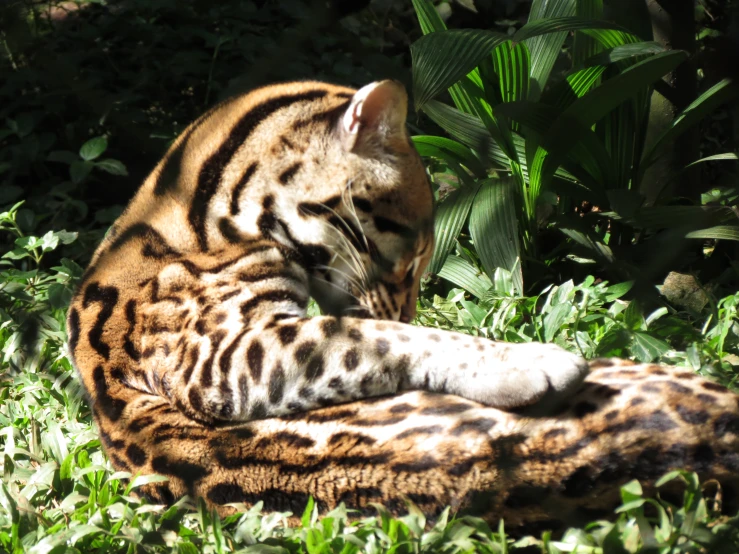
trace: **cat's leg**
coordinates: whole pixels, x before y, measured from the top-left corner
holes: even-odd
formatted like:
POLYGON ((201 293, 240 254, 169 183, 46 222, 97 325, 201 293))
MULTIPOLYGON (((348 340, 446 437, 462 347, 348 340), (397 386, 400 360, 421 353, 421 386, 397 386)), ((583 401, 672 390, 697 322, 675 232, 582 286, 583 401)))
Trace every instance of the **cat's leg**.
POLYGON ((494 407, 508 409, 531 405, 545 398, 550 402, 568 396, 588 374, 585 360, 554 345, 537 343, 517 344, 499 343, 467 335, 385 321, 327 317, 266 319, 250 322, 249 330, 216 330, 191 342, 183 358, 187 368, 178 371, 181 381, 172 387, 179 407, 195 418, 209 420, 248 420, 287 414, 364 398, 415 389, 454 394, 494 407))

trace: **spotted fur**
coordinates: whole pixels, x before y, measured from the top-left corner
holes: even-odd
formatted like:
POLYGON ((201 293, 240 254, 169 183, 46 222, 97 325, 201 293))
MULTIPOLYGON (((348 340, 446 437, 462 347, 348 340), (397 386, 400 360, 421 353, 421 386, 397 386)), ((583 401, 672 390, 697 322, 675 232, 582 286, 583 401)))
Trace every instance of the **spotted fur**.
POLYGON ((493 519, 504 514, 512 524, 572 518, 577 511, 602 509, 614 501, 618 485, 635 476, 648 480, 673 467, 690 468, 732 484, 739 468, 739 407, 735 394, 686 372, 651 366, 627 366, 622 362, 596 362, 584 385, 587 363, 552 345, 508 345, 459 334, 411 326, 421 274, 433 250, 433 200, 425 172, 404 128, 407 98, 401 86, 386 80, 355 91, 321 83, 295 83, 268 87, 222 103, 188 127, 146 181, 94 255, 68 313, 69 348, 89 396, 104 446, 115 468, 136 473, 163 473, 170 481, 145 488, 156 501, 171 502, 185 494, 202 497, 214 505, 263 500, 267 509, 301 511, 310 494, 326 509, 342 502, 361 510, 378 501, 397 511, 408 498, 434 514, 446 504, 493 519), (327 316, 307 318, 305 308, 312 295, 327 316), (528 407, 527 415, 503 410, 528 407))

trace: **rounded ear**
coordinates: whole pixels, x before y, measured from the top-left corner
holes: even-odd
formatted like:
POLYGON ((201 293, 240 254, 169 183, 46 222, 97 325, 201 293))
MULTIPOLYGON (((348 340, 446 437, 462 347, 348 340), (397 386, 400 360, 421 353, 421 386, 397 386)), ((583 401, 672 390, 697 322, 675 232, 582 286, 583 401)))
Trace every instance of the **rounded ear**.
POLYGON ((340 122, 340 131, 342 144, 345 150, 356 152, 361 151, 363 147, 370 145, 382 145, 394 139, 405 139, 406 134, 405 125, 407 114, 407 95, 403 86, 395 80, 385 80, 366 85, 355 93, 340 122))

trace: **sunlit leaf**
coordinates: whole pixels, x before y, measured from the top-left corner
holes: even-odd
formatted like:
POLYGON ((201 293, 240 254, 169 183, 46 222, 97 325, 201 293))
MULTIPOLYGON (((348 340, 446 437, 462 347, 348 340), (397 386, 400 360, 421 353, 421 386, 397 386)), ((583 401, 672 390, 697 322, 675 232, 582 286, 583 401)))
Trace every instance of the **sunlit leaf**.
POLYGON ((488 180, 483 183, 470 214, 470 231, 482 263, 489 276, 493 275, 496 268, 501 267, 511 272, 517 290, 522 293, 524 287, 520 262, 519 227, 517 218, 515 182, 509 178, 499 180, 488 180))
POLYGON ((427 269, 429 273, 438 273, 444 264, 447 256, 454 246, 456 240, 468 216, 474 199, 480 187, 480 180, 449 194, 438 206, 435 221, 435 248, 434 253, 427 269))
POLYGON ((486 274, 481 272, 467 261, 460 257, 452 255, 447 257, 445 262, 438 275, 463 288, 475 296, 480 299, 484 298, 485 294, 494 284, 486 274))

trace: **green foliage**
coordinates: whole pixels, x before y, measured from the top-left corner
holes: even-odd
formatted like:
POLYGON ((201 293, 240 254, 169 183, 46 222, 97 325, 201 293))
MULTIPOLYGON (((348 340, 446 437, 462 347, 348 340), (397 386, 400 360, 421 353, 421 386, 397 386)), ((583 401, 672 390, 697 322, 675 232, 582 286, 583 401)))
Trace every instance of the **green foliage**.
POLYGON ((646 309, 638 300, 624 300, 632 288, 633 281, 610 285, 605 281, 597 282, 591 275, 577 285, 570 280, 558 286, 550 285, 536 296, 521 296, 509 271, 500 268, 496 269, 491 280, 477 268, 466 252, 449 257, 440 275, 462 288, 454 288, 444 297, 421 298, 419 320, 423 325, 459 330, 497 340, 512 342, 553 342, 588 359, 599 357, 615 357, 630 358, 640 362, 660 362, 688 366, 702 374, 720 380, 729 387, 739 385, 736 369, 739 364, 739 293, 725 297, 717 302, 713 311, 702 318, 685 311, 679 311, 667 304, 646 309), (468 300, 469 293, 476 297, 477 301, 468 300))
POLYGON ((468 204, 472 205, 469 227, 475 247, 489 278, 497 266, 509 270, 519 291, 523 290, 523 269, 529 270, 529 277, 538 278, 543 267, 561 259, 566 249, 542 253, 541 230, 554 225, 568 238, 568 250, 580 257, 595 260, 618 279, 647 279, 665 267, 643 269, 640 265, 667 240, 677 244, 686 239, 739 239, 739 227, 731 210, 721 206, 669 207, 673 199, 662 199, 662 205, 652 206, 640 192, 644 173, 672 143, 714 109, 739 95, 739 86, 727 78, 713 85, 679 114, 669 129, 646 145, 645 137, 652 86, 686 59, 685 52, 664 50, 653 42, 642 42, 627 29, 602 19, 602 1, 533 1, 528 23, 509 35, 478 29, 448 30, 427 0, 413 1, 424 36, 412 45, 415 105, 452 137, 442 144, 426 136, 415 138, 421 155, 441 159, 460 181, 451 185, 464 189, 481 180, 499 179, 498 186, 481 185, 471 200, 468 194, 449 195, 441 201, 442 211, 457 214, 451 221, 440 220, 437 228, 438 244, 430 270, 438 273, 463 227, 468 204), (570 52, 565 72, 552 71, 564 47, 570 52), (447 89, 456 108, 433 99, 447 89), (599 208, 584 216, 579 209, 586 202, 599 208))

